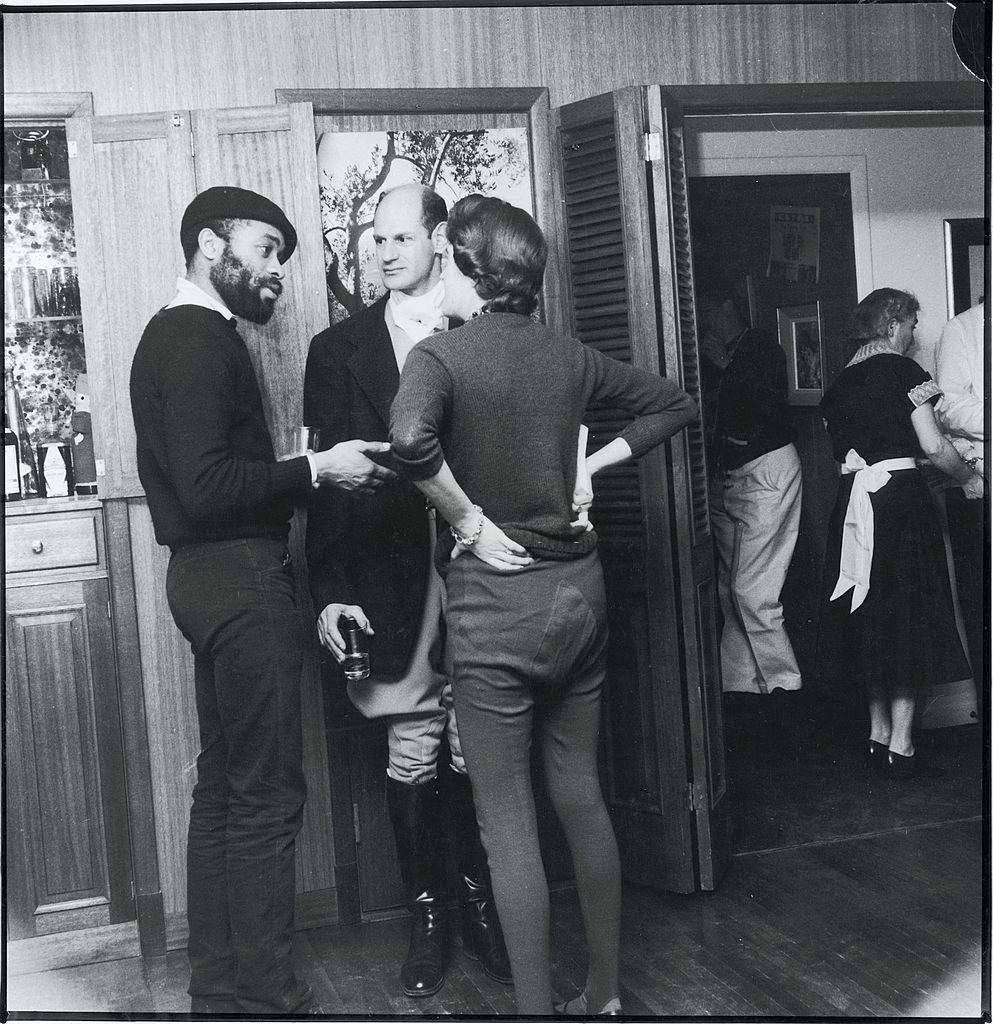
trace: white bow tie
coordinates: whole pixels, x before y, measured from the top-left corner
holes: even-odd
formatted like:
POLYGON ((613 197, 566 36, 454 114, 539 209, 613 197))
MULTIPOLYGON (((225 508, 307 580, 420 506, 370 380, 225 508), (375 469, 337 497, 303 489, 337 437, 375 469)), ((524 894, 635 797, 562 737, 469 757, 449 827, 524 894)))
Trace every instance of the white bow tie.
POLYGON ((444 329, 445 321, 441 308, 444 289, 443 283, 439 281, 429 292, 418 296, 408 296, 398 292, 391 292, 390 305, 394 323, 417 343, 438 329, 444 329))

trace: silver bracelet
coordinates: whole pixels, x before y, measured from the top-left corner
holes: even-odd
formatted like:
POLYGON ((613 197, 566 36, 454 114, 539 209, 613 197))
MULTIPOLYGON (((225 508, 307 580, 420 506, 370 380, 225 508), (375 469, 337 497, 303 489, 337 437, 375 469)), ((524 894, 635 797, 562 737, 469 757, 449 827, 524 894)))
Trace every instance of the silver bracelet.
POLYGON ((457 542, 465 547, 472 547, 478 540, 482 531, 485 519, 483 511, 479 505, 472 505, 473 509, 478 515, 478 522, 472 534, 468 537, 461 536, 454 526, 450 526, 450 532, 457 542))

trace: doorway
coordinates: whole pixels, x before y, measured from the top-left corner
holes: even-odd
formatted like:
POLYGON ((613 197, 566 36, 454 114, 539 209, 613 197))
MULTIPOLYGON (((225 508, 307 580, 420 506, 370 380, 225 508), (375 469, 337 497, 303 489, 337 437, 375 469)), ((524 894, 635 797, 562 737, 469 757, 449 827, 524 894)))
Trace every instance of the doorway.
MULTIPOLYGON (((786 625, 804 680, 794 720, 786 724, 769 714, 768 698, 743 694, 725 696, 724 725, 733 813, 732 848, 736 854, 808 844, 979 814, 980 734, 975 726, 926 733, 921 744, 945 774, 911 788, 872 776, 861 764, 862 704, 854 690, 841 692, 818 680, 815 661, 823 558, 828 522, 837 489, 837 473, 815 396, 802 405, 794 396, 790 411, 803 469, 803 503, 797 544, 782 596, 786 625)), ((698 296, 714 278, 736 285, 747 300, 752 325, 779 336, 785 310, 818 308, 822 359, 819 387, 827 388, 850 356, 844 339, 846 320, 866 288, 860 288, 851 174, 845 173, 807 173, 799 174, 742 174, 690 177, 688 184, 695 278, 698 296), (808 274, 782 274, 772 261, 776 233, 774 210, 816 211, 818 258, 808 274)))

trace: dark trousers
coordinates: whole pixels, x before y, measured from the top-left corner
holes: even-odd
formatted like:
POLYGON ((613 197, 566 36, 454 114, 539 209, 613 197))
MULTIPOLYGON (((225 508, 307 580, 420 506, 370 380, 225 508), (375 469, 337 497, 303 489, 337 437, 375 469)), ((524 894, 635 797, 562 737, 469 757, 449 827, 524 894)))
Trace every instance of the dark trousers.
POLYGON ((195 998, 235 1002, 246 1012, 291 1012, 306 1003, 310 990, 295 979, 291 961, 295 885, 294 852, 306 791, 302 768, 301 683, 303 636, 285 544, 273 540, 243 539, 183 546, 173 553, 167 573, 167 596, 175 621, 192 646, 195 660, 195 691, 201 743, 189 825, 187 902, 189 927, 190 994, 195 998))
POLYGON ((989 705, 987 694, 990 683, 984 649, 984 625, 989 617, 985 607, 985 596, 988 592, 988 585, 985 579, 986 553, 986 517, 990 499, 967 499, 960 488, 951 488, 946 491, 946 511, 956 579, 956 587, 968 644, 968 651, 977 693, 979 720, 983 721, 983 712, 989 705))
POLYGON ((540 751, 547 788, 572 854, 589 949, 590 974, 615 985, 619 949, 620 873, 616 842, 601 792, 597 769, 600 705, 606 653, 605 596, 599 558, 595 553, 570 562, 537 562, 521 572, 504 573, 465 553, 446 568, 448 648, 458 726, 492 878, 495 899, 511 962, 518 1014, 551 1014, 548 886, 541 859, 530 767, 532 738, 540 751))

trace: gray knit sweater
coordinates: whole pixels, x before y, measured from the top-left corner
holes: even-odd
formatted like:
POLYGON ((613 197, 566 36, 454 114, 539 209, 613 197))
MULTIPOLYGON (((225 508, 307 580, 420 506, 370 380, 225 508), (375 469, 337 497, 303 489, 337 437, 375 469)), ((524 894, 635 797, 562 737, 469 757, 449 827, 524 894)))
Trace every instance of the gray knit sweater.
MULTIPOLYGON (((589 405, 603 406, 633 415, 621 434, 637 459, 685 426, 697 412, 694 402, 672 381, 616 361, 527 317, 510 313, 487 313, 454 330, 425 339, 408 355, 391 412, 391 444, 401 472, 415 481, 432 477, 445 460, 472 502, 481 506, 488 517, 534 556, 558 560, 579 557, 595 547, 596 535, 570 526, 576 471, 578 433, 589 405)), ((446 558, 452 543, 449 538, 438 554, 446 558)))

